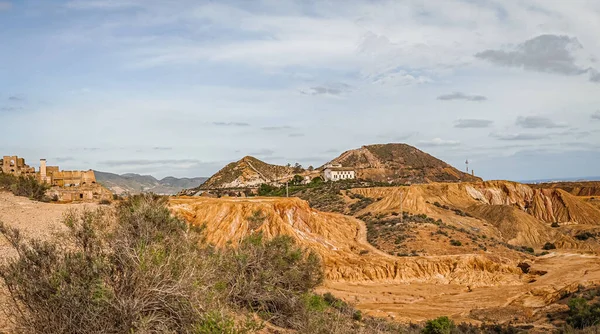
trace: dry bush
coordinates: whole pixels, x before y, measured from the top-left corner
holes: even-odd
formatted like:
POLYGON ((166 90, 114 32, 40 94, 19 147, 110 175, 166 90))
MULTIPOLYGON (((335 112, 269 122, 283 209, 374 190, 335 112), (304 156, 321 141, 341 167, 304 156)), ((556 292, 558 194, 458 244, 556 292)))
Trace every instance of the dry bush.
POLYGON ((48 189, 47 185, 41 183, 35 178, 31 176, 21 176, 17 177, 9 174, 4 174, 0 172, 0 189, 10 190, 15 196, 20 196, 27 197, 33 200, 42 201, 48 201, 50 200, 45 194, 48 189))
POLYGON ((152 196, 134 197, 118 206, 113 215, 108 209, 69 215, 64 221, 69 229, 67 243, 32 240, 25 240, 17 230, 0 225, 0 231, 17 251, 19 256, 0 267, 0 274, 13 300, 11 317, 15 322, 16 331, 23 333, 237 333, 253 328, 253 324, 236 325, 210 290, 215 271, 210 248, 202 248, 201 234, 195 229, 189 229, 186 223, 171 216, 163 200, 152 196))
POLYGON ((291 238, 286 236, 280 236, 268 241, 263 240, 262 234, 258 233, 250 236, 241 243, 237 249, 231 248, 225 251, 221 260, 222 271, 226 274, 219 283, 226 291, 228 299, 233 304, 259 314, 264 318, 280 326, 296 328, 295 317, 302 305, 304 295, 311 291, 322 282, 323 274, 320 261, 316 254, 311 252, 307 254, 300 248, 296 246, 291 238))

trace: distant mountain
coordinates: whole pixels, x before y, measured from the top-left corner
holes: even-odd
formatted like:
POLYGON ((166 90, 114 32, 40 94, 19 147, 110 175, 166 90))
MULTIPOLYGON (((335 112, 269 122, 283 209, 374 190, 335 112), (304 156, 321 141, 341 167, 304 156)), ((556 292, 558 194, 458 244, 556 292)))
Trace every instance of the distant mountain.
POLYGON ((153 192, 153 193, 167 195, 176 194, 183 189, 193 188, 197 187, 207 180, 205 177, 185 178, 166 177, 160 180, 148 175, 142 175, 130 173, 120 175, 106 172, 94 171, 95 173, 97 182, 101 184, 116 194, 133 194, 153 192))
POLYGON ((462 172, 446 163, 416 148, 406 144, 376 144, 345 152, 331 162, 342 164, 345 167, 350 167, 354 168, 359 179, 383 182, 410 183, 453 182, 465 181, 469 182, 482 181, 481 178, 462 172))
POLYGON ((269 183, 276 182, 282 179, 288 178, 294 175, 295 171, 293 167, 279 166, 266 163, 256 158, 250 156, 246 156, 240 160, 229 164, 215 174, 200 186, 200 189, 212 189, 235 188, 255 187, 263 183, 269 183))

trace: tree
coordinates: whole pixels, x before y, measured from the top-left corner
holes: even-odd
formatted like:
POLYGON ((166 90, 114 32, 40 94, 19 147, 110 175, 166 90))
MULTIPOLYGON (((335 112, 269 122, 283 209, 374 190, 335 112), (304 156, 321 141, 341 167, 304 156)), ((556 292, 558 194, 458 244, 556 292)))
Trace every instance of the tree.
POLYGON ((313 170, 314 172, 314 168, 311 164, 307 169, 307 170, 312 172, 313 170))
POLYGON ((300 164, 296 162, 294 166, 294 173, 301 173, 303 169, 301 164, 300 164))
POLYGON ((302 184, 302 183, 304 179, 303 177, 297 174, 292 178, 293 179, 289 182, 293 185, 298 185, 302 184))

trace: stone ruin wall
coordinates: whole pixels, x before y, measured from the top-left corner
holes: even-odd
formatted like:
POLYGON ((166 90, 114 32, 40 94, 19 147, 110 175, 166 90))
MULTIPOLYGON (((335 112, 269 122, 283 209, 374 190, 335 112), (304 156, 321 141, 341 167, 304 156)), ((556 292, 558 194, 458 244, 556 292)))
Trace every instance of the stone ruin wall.
POLYGON ((31 176, 36 178, 39 182, 47 184, 51 186, 47 193, 48 196, 62 202, 103 200, 110 200, 112 197, 112 193, 101 185, 96 183, 95 175, 93 170, 83 171, 61 171, 58 166, 46 166, 46 159, 40 159, 40 168, 38 172, 35 171, 35 167, 31 167, 25 163, 24 159, 17 156, 3 156, 2 163, 2 172, 8 174, 19 176, 31 176))

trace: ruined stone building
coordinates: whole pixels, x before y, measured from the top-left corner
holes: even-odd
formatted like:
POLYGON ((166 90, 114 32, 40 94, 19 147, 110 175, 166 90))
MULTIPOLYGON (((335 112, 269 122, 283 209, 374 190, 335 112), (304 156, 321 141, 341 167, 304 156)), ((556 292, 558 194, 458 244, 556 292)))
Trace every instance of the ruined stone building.
POLYGON ((24 158, 20 158, 17 156, 4 156, 2 160, 2 172, 6 174, 11 174, 17 176, 36 176, 35 168, 28 166, 25 162, 24 158))
POLYGON ((40 159, 40 165, 38 173, 33 166, 31 167, 26 164, 24 159, 16 156, 4 156, 1 164, 3 173, 19 176, 29 176, 34 177, 40 182, 50 185, 47 195, 66 202, 81 200, 85 201, 109 199, 113 196, 109 190, 96 183, 95 175, 93 170, 81 171, 72 171, 60 170, 58 166, 46 166, 46 159, 40 159))

